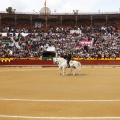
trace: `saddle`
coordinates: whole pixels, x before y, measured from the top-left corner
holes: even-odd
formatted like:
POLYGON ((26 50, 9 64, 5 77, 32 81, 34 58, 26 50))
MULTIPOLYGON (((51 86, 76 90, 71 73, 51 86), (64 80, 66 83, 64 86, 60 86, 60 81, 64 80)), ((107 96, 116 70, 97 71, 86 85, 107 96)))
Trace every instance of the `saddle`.
POLYGON ((72 59, 71 61, 70 59, 70 63, 73 63, 72 59))

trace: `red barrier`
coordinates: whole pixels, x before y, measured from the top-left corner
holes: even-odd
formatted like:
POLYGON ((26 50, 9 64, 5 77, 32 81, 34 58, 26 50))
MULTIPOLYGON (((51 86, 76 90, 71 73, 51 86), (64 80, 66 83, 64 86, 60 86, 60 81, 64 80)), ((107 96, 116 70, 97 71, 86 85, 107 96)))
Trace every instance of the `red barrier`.
POLYGON ((84 65, 120 65, 120 60, 80 60, 81 64, 84 65))
MULTIPOLYGON (((29 60, 25 59, 21 60, 12 60, 6 59, 8 60, 4 60, 0 61, 0 66, 15 66, 20 65, 18 66, 22 65, 20 66, 25 65, 23 66, 28 65, 34 65, 49 66, 56 66, 54 65, 52 60, 29 60)), ((76 61, 80 61, 82 65, 120 65, 120 60, 78 60, 76 61)))

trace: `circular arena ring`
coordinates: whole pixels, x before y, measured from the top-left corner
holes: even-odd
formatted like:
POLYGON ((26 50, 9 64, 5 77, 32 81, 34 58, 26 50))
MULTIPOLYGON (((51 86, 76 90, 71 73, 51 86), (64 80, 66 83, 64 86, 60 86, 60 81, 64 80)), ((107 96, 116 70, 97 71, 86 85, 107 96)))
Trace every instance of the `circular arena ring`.
MULTIPOLYGON (((24 67, 0 67, 0 120, 93 120, 97 119, 102 120, 113 120, 120 119, 120 67, 104 67, 82 66, 81 75, 77 75, 75 76, 71 75, 67 75, 63 76, 58 73, 57 67, 24 67)), ((66 70, 69 72, 69 69, 66 70)))

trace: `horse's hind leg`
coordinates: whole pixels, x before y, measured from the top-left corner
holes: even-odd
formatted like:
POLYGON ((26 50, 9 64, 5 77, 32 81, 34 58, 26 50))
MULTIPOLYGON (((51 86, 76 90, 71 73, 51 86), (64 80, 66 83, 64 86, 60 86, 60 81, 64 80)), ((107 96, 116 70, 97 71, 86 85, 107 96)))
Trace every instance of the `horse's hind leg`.
POLYGON ((78 68, 78 74, 81 75, 81 70, 82 69, 78 68))
POLYGON ((73 73, 72 72, 72 68, 73 70, 72 66, 70 69, 71 69, 69 74, 73 73))
POLYGON ((76 74, 76 67, 74 70, 73 76, 77 75, 76 74))
POLYGON ((58 68, 60 69, 59 74, 62 75, 62 68, 58 68))

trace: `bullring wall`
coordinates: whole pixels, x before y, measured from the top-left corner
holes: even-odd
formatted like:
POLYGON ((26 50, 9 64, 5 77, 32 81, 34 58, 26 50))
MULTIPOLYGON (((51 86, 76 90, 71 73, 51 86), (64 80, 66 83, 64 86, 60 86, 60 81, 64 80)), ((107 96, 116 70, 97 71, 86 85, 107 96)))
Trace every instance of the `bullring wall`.
MULTIPOLYGON (((35 65, 34 66, 40 65, 38 66, 56 66, 53 62, 53 60, 48 60, 34 59, 16 59, 18 60, 11 58, 4 58, 0 60, 0 66, 27 66, 27 65, 31 66, 35 65)), ((81 62, 82 65, 120 65, 120 59, 99 59, 101 60, 93 59, 89 59, 85 60, 81 59, 74 59, 76 60, 80 62, 81 62)))

